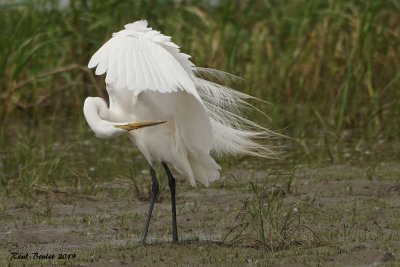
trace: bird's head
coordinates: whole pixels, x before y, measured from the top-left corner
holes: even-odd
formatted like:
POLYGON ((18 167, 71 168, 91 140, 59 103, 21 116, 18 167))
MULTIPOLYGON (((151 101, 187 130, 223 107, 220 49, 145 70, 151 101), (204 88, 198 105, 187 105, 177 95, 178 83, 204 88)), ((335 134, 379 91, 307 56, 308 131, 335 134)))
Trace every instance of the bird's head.
POLYGON ((110 111, 109 110, 106 102, 102 98, 98 97, 88 97, 85 101, 83 111, 84 111, 84 115, 88 124, 97 137, 104 139, 110 139, 118 136, 129 131, 165 123, 165 121, 157 122, 130 122, 122 123, 112 122, 109 115, 110 111))

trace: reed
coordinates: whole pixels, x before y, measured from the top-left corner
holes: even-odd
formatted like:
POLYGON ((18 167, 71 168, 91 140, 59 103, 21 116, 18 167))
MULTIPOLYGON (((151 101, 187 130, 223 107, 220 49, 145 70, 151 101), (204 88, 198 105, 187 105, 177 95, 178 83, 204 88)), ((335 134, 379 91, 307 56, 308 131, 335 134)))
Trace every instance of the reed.
POLYGON ((273 103, 259 107, 270 115, 273 128, 285 128, 288 134, 295 137, 320 131, 319 119, 314 115, 316 110, 329 129, 339 134, 345 129, 351 129, 359 136, 373 137, 382 134, 394 137, 398 131, 400 103, 399 92, 400 33, 399 1, 321 1, 317 0, 301 1, 222 1, 218 3, 165 1, 90 1, 77 0, 64 7, 59 7, 59 1, 40 0, 36 1, 18 1, 19 4, 1 4, 0 9, 0 62, 1 90, 0 123, 3 124, 19 114, 40 120, 48 110, 61 116, 74 110, 79 120, 83 96, 90 94, 104 94, 102 77, 96 78, 83 68, 91 55, 111 34, 128 22, 143 18, 147 18, 152 26, 172 36, 184 51, 192 55, 194 63, 198 65, 226 70, 244 78, 246 82, 234 87, 273 103))

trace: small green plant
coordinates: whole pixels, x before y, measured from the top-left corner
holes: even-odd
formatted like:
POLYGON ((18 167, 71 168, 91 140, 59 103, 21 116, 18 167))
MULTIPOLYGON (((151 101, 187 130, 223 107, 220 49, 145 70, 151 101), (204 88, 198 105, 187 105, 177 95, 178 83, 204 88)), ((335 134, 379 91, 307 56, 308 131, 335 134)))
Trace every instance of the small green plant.
POLYGON ((59 182, 58 176, 63 177, 66 170, 66 163, 65 159, 66 155, 70 149, 72 145, 58 146, 54 146, 52 142, 43 143, 39 143, 34 136, 27 134, 26 136, 20 135, 16 138, 16 146, 4 152, 8 155, 2 161, 3 167, 0 171, 1 182, 0 186, 2 194, 10 195, 16 197, 18 204, 22 206, 31 205, 31 201, 35 199, 36 189, 42 184, 57 187, 59 182))
POLYGON ((265 248, 270 251, 280 250, 292 244, 303 244, 307 242, 319 242, 318 237, 307 222, 307 217, 316 214, 315 210, 307 207, 305 197, 294 202, 285 201, 285 193, 282 188, 275 185, 261 185, 256 183, 250 182, 249 186, 250 196, 244 200, 242 208, 237 212, 235 221, 236 225, 230 228, 224 238, 224 240, 231 244, 240 243, 265 248))

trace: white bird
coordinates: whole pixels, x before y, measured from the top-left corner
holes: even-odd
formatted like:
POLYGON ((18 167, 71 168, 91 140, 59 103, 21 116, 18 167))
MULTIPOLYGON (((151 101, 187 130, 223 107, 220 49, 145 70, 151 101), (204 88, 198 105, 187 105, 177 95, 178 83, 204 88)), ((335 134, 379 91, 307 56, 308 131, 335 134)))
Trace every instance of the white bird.
POLYGON ((257 139, 266 138, 277 135, 246 118, 240 113, 244 109, 254 108, 246 100, 255 98, 205 79, 209 77, 227 79, 235 76, 221 71, 197 67, 189 60, 190 56, 181 52, 178 46, 169 37, 149 28, 146 19, 125 25, 124 29, 114 34, 91 58, 88 67, 92 68, 96 67, 95 75, 106 74, 105 81, 109 99, 109 105, 100 97, 88 97, 85 101, 83 111, 88 124, 97 137, 107 139, 126 134, 143 155, 149 164, 152 181, 151 200, 141 240, 145 244, 152 211, 159 189, 154 167, 155 162, 161 162, 168 177, 171 194, 172 214, 172 233, 173 243, 178 241, 176 218, 175 189, 175 179, 166 164, 172 165, 176 171, 188 179, 192 186, 196 186, 196 180, 207 186, 219 178, 220 167, 210 154, 245 154, 270 158, 277 156, 272 149, 256 142, 257 139))

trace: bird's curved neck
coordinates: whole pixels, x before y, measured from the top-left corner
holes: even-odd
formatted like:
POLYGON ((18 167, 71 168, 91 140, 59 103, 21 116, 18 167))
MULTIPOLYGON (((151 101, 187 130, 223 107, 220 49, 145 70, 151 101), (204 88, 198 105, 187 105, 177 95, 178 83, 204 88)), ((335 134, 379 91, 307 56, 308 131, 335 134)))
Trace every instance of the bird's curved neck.
POLYGON ((110 113, 106 103, 102 98, 96 97, 88 97, 85 101, 83 110, 86 120, 90 127, 97 137, 101 138, 106 139, 112 138, 118 136, 123 133, 123 130, 115 128, 114 123, 110 119, 110 113))
POLYGON ((97 123, 104 120, 109 120, 110 114, 109 110, 106 103, 102 98, 96 97, 90 97, 85 100, 84 107, 84 114, 86 118, 89 121, 93 121, 93 123, 97 123))

